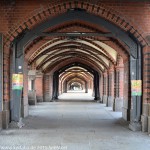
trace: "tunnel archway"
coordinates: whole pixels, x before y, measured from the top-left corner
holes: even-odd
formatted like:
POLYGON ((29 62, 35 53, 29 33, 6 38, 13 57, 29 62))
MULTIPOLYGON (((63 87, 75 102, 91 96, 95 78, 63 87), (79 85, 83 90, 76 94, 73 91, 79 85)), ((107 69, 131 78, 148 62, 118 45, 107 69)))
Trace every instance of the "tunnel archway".
POLYGON ((59 75, 67 69, 74 66, 81 67, 85 69, 89 72, 94 76, 93 85, 94 83, 94 96, 95 98, 93 99, 98 100, 100 100, 99 85, 99 73, 95 70, 89 66, 88 65, 76 62, 69 64, 65 66, 64 67, 59 69, 60 70, 55 71, 53 75, 53 93, 52 98, 53 100, 57 100, 58 99, 59 91, 58 86, 59 88, 59 75))
MULTIPOLYGON (((84 33, 86 34, 79 33, 78 35, 74 33, 69 34, 71 35, 65 34, 63 36, 68 37, 82 37, 101 36, 113 38, 118 40, 118 42, 129 47, 129 49, 127 49, 127 53, 129 53, 130 57, 130 79, 133 80, 141 80, 141 47, 139 42, 131 35, 127 32, 124 31, 108 21, 95 15, 88 13, 84 10, 77 9, 73 9, 63 14, 44 22, 33 29, 25 32, 23 36, 19 36, 22 38, 15 39, 13 45, 13 49, 14 57, 13 63, 14 73, 23 73, 24 69, 23 67, 24 57, 24 51, 25 47, 27 47, 29 43, 33 41, 39 37, 55 36, 53 33, 45 32, 48 28, 58 25, 61 21, 61 23, 78 20, 92 24, 92 25, 105 27, 111 33, 96 33, 98 34, 92 33, 84 33)), ((132 96, 133 109, 132 107, 131 109, 131 124, 131 128, 138 128, 139 121, 141 112, 141 96, 132 96), (140 103, 137 103, 137 99, 138 101, 140 103)), ((18 121, 20 117, 20 105, 21 93, 18 95, 16 91, 13 91, 12 97, 12 101, 15 105, 15 106, 12 110, 12 120, 18 121)), ((65 66, 63 70, 55 71, 53 77, 53 99, 57 99, 58 95, 58 76, 61 71, 64 71, 65 66)), ((94 76, 94 84, 96 88, 95 89, 95 99, 99 99, 99 73, 91 68, 89 69, 94 76)), ((109 65, 104 63, 108 60, 103 58, 98 59, 100 60, 99 64, 102 63, 99 66, 100 70, 105 70, 109 65)), ((79 55, 84 55, 85 53, 78 51, 76 52, 78 53, 71 52, 70 55, 74 55, 78 56, 77 53, 81 54, 79 55)), ((60 34, 55 34, 60 37, 62 33, 58 33, 60 34)), ((93 53, 87 53, 87 57, 88 56, 93 53)), ((92 60, 96 59, 95 55, 92 60)), ((76 48, 78 47, 74 47, 72 48, 76 48)), ((68 58, 70 57, 69 55, 68 58)), ((48 70, 43 70, 46 71, 48 70)), ((130 101, 129 104, 130 106, 130 101)))

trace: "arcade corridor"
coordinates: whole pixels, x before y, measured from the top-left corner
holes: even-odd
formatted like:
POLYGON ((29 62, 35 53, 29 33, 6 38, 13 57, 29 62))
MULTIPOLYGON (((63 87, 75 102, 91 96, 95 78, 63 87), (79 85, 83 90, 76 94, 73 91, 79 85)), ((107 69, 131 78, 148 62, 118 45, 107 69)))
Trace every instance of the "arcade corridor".
POLYGON ((26 145, 35 145, 38 143, 47 145, 51 144, 66 145, 71 148, 68 150, 79 149, 99 149, 103 144, 103 149, 134 149, 143 149, 145 150, 149 148, 150 122, 150 21, 149 17, 150 11, 150 1, 144 0, 77 0, 35 0, 26 1, 18 0, 0 0, 0 103, 0 145, 11 144, 17 145, 17 143, 23 145, 24 140, 26 145))

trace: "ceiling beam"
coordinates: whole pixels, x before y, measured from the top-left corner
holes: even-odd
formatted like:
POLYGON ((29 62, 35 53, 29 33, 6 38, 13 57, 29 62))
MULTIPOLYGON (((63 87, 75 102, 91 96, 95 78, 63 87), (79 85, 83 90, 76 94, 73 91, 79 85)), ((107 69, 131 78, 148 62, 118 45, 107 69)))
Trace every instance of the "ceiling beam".
POLYGON ((81 37, 93 37, 97 36, 102 37, 115 37, 115 35, 111 33, 105 33, 91 32, 55 32, 49 33, 43 32, 38 36, 51 37, 68 37, 72 38, 81 37))

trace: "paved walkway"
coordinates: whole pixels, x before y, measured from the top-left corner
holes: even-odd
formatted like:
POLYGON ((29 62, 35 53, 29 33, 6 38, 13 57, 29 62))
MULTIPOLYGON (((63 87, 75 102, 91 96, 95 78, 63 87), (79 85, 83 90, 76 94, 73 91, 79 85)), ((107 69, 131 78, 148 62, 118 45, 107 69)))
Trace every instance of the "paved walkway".
POLYGON ((99 103, 93 102, 92 97, 86 101, 84 100, 87 94, 82 93, 79 98, 79 94, 75 93, 70 93, 62 95, 63 100, 58 102, 48 103, 40 103, 36 106, 30 107, 30 116, 23 120, 25 124, 24 128, 18 129, 13 127, 7 130, 0 131, 0 149, 8 148, 6 149, 15 148, 21 150, 31 150, 35 149, 42 150, 150 150, 150 137, 146 133, 138 132, 133 132, 129 130, 127 125, 121 118, 121 113, 112 112, 112 110, 104 105, 99 103), (66 95, 70 95, 74 100, 68 99, 67 100, 66 95), (75 97, 79 99, 75 100, 75 97))

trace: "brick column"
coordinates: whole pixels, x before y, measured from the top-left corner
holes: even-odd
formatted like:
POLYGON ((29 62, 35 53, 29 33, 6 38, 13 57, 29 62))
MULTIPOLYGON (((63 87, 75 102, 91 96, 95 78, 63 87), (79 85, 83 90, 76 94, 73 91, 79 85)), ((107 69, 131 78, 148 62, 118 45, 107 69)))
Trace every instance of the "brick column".
POLYGON ((113 109, 114 95, 114 67, 112 66, 108 71, 108 107, 112 107, 113 109))
POLYGON ((51 74, 44 74, 43 77, 43 97, 44 97, 43 101, 46 102, 47 102, 51 101, 52 97, 53 83, 53 75, 51 74))
MULTIPOLYGON (((100 93, 100 103, 103 103, 103 87, 104 89, 103 84, 103 75, 101 73, 100 78, 99 83, 100 81, 99 85, 100 93)), ((91 84, 90 87, 88 88, 91 88, 91 84)))
POLYGON ((10 59, 9 55, 10 57, 9 50, 10 50, 9 47, 4 47, 4 53, 3 62, 4 60, 3 65, 3 91, 4 89, 3 96, 3 104, 2 119, 2 127, 5 129, 7 129, 10 121, 10 73, 9 75, 10 71, 9 72, 10 68, 10 59))
POLYGON ((2 128, 2 117, 3 103, 3 72, 2 74, 3 70, 3 37, 1 33, 0 36, 0 73, 1 71, 0 76, 0 131, 2 128))
POLYGON ((35 85, 36 94, 37 102, 43 102, 43 74, 40 72, 36 74, 35 85))
POLYGON ((116 66, 115 77, 115 97, 113 110, 116 111, 122 111, 123 101, 123 91, 124 77, 124 70, 123 66, 116 66))
MULTIPOLYGON (((50 100, 49 93, 50 95, 50 85, 49 87, 50 81, 50 75, 48 74, 44 74, 43 79, 43 88, 44 98, 44 102, 49 102, 50 100)), ((52 86, 52 85, 51 84, 51 86, 52 86)))
POLYGON ((105 106, 108 106, 108 101, 107 103, 108 97, 108 74, 106 71, 103 75, 103 103, 107 105, 105 106))
POLYGON ((143 101, 141 121, 142 121, 142 130, 143 132, 147 132, 147 130, 149 134, 150 132, 150 46, 146 46, 145 48, 144 46, 143 53, 143 101))

